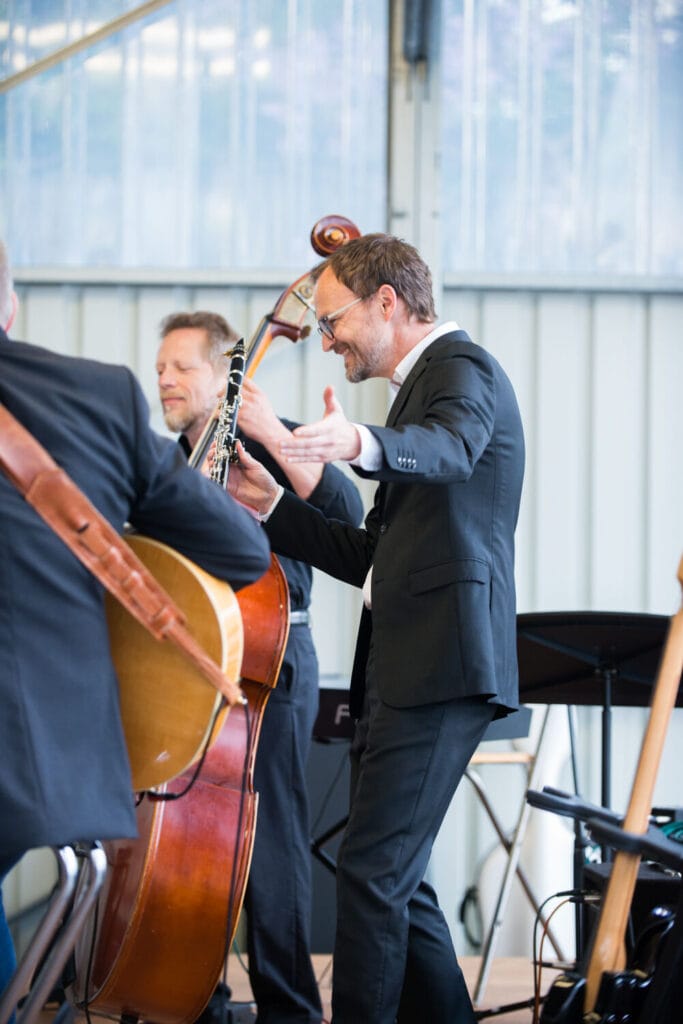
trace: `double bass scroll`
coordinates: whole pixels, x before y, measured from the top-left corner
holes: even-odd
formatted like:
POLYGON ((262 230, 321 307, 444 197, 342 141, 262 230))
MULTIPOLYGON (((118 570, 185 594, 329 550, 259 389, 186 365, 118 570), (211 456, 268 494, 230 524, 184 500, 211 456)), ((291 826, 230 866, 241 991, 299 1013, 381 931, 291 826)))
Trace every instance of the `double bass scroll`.
MULTIPOLYGON (((295 343, 308 337, 314 312, 312 302, 314 284, 310 269, 282 292, 272 310, 263 317, 246 347, 244 374, 248 377, 252 377, 272 342, 281 336, 295 343)), ((339 215, 329 215, 320 219, 312 228, 310 238, 312 247, 319 256, 326 257, 352 239, 360 237, 360 231, 352 221, 339 215)), ((190 466, 202 466, 217 428, 218 412, 207 423, 189 458, 190 466)))
POLYGON ((310 238, 312 246, 315 252, 324 257, 328 256, 350 241, 360 236, 360 232, 354 223, 345 217, 338 215, 329 215, 320 219, 313 227, 310 238))

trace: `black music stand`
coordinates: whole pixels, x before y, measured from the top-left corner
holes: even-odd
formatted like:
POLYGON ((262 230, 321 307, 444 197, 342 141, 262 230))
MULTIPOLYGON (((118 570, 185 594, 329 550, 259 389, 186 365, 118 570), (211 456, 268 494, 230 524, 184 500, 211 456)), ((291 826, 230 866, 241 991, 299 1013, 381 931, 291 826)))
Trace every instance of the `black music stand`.
MULTIPOLYGON (((634 613, 585 612, 520 613, 517 618, 517 648, 520 676, 520 701, 532 703, 598 706, 602 708, 602 771, 601 802, 604 807, 610 807, 611 791, 611 713, 614 706, 641 707, 648 706, 670 620, 669 616, 634 613)), ((683 706, 683 691, 679 691, 677 706, 683 706)))
MULTIPOLYGON (((670 620, 669 616, 635 613, 587 612, 520 613, 517 618, 517 648, 520 676, 520 700, 529 703, 593 706, 602 707, 601 802, 604 808, 610 808, 611 793, 612 708, 616 706, 645 707, 649 705, 670 620)), ((576 886, 580 888, 583 876, 583 844, 581 824, 577 819, 575 826, 574 878, 576 886)), ((583 947, 580 906, 576 906, 576 945, 578 957, 583 947)), ((677 696, 677 706, 683 706, 683 688, 677 696)), ((574 737, 571 733, 572 759, 575 765, 574 737)))

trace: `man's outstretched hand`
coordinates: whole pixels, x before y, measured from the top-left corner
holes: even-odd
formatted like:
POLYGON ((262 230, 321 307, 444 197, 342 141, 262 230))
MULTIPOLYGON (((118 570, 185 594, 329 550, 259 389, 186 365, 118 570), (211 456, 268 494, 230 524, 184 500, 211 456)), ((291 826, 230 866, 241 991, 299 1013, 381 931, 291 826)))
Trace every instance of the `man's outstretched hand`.
POLYGON ((342 408, 335 395, 333 387, 327 386, 323 394, 325 408, 323 420, 296 428, 288 439, 281 444, 282 455, 289 462, 322 462, 327 463, 339 460, 348 461, 357 457, 360 453, 361 445, 359 433, 354 425, 346 417, 342 408))

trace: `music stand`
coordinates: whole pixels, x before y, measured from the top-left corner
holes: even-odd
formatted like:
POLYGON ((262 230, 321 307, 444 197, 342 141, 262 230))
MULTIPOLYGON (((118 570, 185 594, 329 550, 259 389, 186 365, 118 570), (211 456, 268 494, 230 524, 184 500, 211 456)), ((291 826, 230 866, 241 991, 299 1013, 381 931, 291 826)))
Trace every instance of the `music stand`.
MULTIPOLYGON (((529 703, 593 706, 602 707, 601 758, 601 802, 604 809, 611 806, 612 709, 616 706, 645 707, 649 705, 670 620, 668 616, 640 613, 582 612, 520 613, 517 617, 517 649, 520 677, 520 700, 529 703)), ((580 821, 575 821, 574 884, 580 889, 583 876, 583 845, 580 821)), ((575 919, 577 958, 583 947, 581 909, 577 903, 575 919)), ((572 759, 575 759, 574 738, 570 720, 572 759)), ((683 690, 679 690, 676 705, 683 706, 683 690)))
MULTIPOLYGON (((520 676, 520 701, 531 703, 598 706, 602 708, 601 801, 604 807, 610 807, 611 791, 611 709, 616 706, 645 707, 649 705, 661 653, 670 620, 667 616, 650 614, 597 612, 520 613, 517 618, 517 648, 520 676)), ((683 691, 679 691, 677 706, 683 706, 683 691)))

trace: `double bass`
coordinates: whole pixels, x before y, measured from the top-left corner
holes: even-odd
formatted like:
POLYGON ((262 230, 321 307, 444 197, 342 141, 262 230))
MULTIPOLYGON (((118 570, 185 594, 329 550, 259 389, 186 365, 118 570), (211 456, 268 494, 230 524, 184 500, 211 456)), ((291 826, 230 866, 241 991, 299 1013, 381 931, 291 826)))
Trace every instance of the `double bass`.
MULTIPOLYGON (((258 799, 253 787, 253 773, 261 722, 270 691, 276 684, 288 634, 288 590, 283 571, 274 555, 269 570, 260 580, 237 593, 245 638, 240 682, 246 702, 231 709, 200 764, 154 790, 140 794, 137 810, 138 839, 106 843, 110 871, 96 913, 76 950, 76 981, 71 995, 77 1006, 99 1014, 115 1014, 128 1021, 148 1020, 160 1024, 191 1024, 205 1008, 219 979, 236 930, 245 891, 255 831, 258 799)), ((270 343, 280 335, 295 342, 309 335, 313 282, 309 271, 283 292, 272 311, 261 321, 246 351, 244 373, 252 376, 270 343)), ((310 237, 315 252, 324 257, 360 233, 346 218, 331 216, 318 221, 310 237)), ((190 458, 192 465, 201 465, 216 430, 218 415, 211 419, 190 458)))

